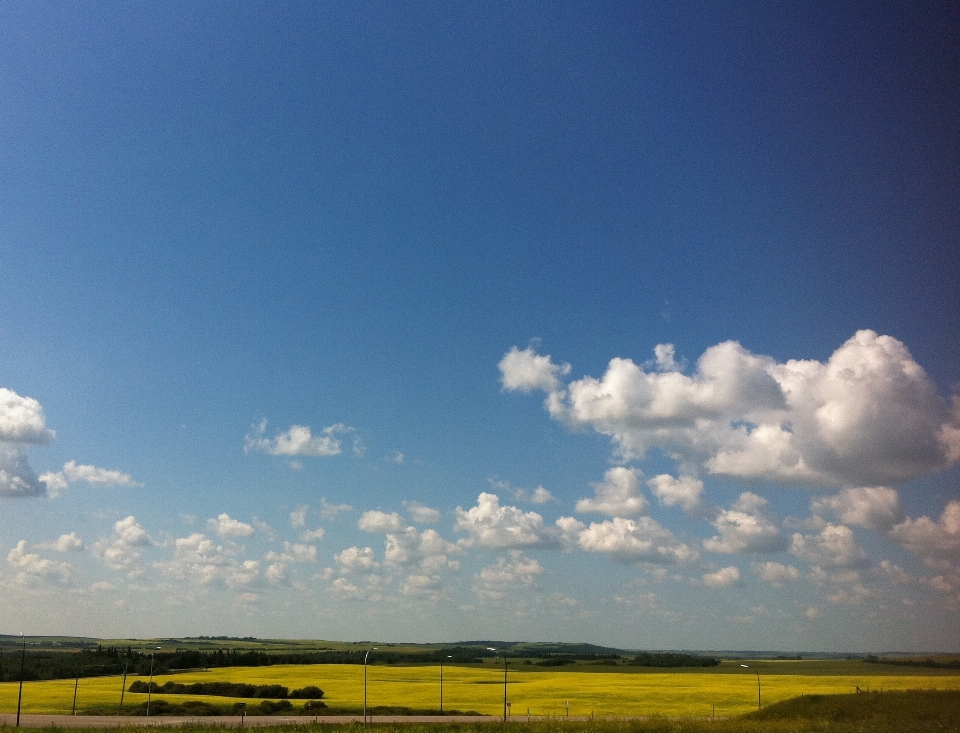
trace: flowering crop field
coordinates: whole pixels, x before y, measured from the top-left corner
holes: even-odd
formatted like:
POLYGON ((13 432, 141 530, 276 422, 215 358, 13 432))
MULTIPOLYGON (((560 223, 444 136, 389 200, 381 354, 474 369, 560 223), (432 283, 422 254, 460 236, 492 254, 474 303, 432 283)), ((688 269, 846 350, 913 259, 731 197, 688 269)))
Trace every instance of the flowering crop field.
MULTIPOLYGON (((748 712, 757 708, 757 679, 752 669, 759 670, 763 706, 805 694, 831 694, 861 691, 960 689, 960 675, 953 671, 885 667, 844 660, 776 662, 760 660, 744 670, 738 662, 725 661, 717 668, 688 670, 589 669, 585 667, 552 669, 511 666, 508 672, 508 696, 511 717, 576 716, 623 717, 656 715, 689 717, 727 717, 748 712)), ((292 689, 314 684, 322 689, 330 713, 359 713, 363 706, 364 667, 356 665, 279 665, 262 667, 233 667, 155 676, 154 681, 161 684, 169 680, 185 683, 223 681, 253 684, 280 684, 292 689)), ((400 706, 422 710, 438 710, 440 699, 440 669, 436 666, 368 666, 367 671, 367 706, 400 706)), ((489 664, 470 666, 445 665, 443 669, 443 710, 473 711, 499 716, 503 709, 503 667, 489 664)), ((75 679, 24 683, 22 707, 23 713, 69 714, 73 706, 75 679)), ((97 710, 115 714, 119 707, 122 677, 81 678, 76 689, 77 713, 97 710)), ((16 712, 18 683, 0 684, 0 712, 16 712)), ((154 694, 152 698, 178 702, 197 699, 226 706, 239 698, 154 694)), ((130 710, 146 701, 146 693, 124 694, 124 708, 130 710)), ((260 700, 246 700, 251 713, 260 700)), ((304 701, 293 700, 294 708, 301 709, 304 701)), ((132 681, 146 678, 128 676, 127 688, 132 681)))

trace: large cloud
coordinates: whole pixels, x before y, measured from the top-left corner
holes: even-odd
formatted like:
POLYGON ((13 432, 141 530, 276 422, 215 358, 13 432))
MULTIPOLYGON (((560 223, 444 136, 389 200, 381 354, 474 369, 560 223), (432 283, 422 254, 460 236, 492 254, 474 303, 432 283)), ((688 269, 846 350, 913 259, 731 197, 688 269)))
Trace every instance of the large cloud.
POLYGON ((960 563, 960 500, 953 500, 947 504, 939 520, 934 520, 926 516, 915 519, 907 519, 891 529, 890 536, 907 549, 925 559, 929 564, 937 566, 952 563, 960 563))
POLYGON ((842 523, 861 526, 872 529, 889 529, 905 518, 898 494, 894 489, 886 487, 847 488, 834 496, 824 498, 813 502, 812 510, 815 514, 834 513, 842 523))
POLYGON ((467 510, 457 507, 456 512, 456 529, 467 533, 468 537, 461 541, 465 546, 480 546, 498 549, 520 549, 532 547, 556 546, 558 542, 556 529, 545 526, 543 517, 535 512, 524 512, 516 507, 510 506, 501 506, 497 495, 484 492, 479 495, 477 505, 467 510))
POLYGON ((19 443, 38 444, 47 444, 55 437, 55 432, 46 427, 43 409, 39 402, 32 398, 22 396, 6 388, 0 388, 0 441, 19 443))
POLYGON ((638 470, 621 466, 609 469, 606 473, 603 482, 593 484, 596 496, 579 500, 575 508, 578 513, 598 513, 613 516, 633 516, 645 514, 649 508, 649 503, 640 492, 640 480, 643 476, 638 470))
POLYGON ((679 540, 670 531, 648 516, 635 519, 617 517, 601 523, 591 523, 587 528, 580 523, 576 527, 562 519, 558 521, 569 535, 574 535, 580 548, 585 551, 605 554, 612 561, 622 563, 636 563, 640 562, 669 565, 689 565, 698 559, 697 552, 679 540))
POLYGON ((37 477, 27 461, 25 453, 25 446, 49 443, 55 436, 55 432, 47 428, 42 406, 36 399, 22 396, 6 388, 0 388, 0 497, 19 497, 42 496, 47 493, 46 485, 37 477))
POLYGON ((782 364, 770 357, 753 354, 732 340, 707 348, 690 376, 678 371, 671 357, 669 371, 663 368, 668 349, 658 348, 658 363, 648 370, 628 359, 612 358, 602 379, 587 376, 563 386, 559 379, 568 369, 531 351, 512 349, 500 364, 504 389, 526 391, 537 388, 547 392, 546 405, 552 416, 575 427, 588 426, 612 438, 622 459, 641 458, 652 448, 662 448, 685 468, 734 477, 821 486, 874 486, 899 483, 948 466, 960 459, 960 401, 943 399, 904 345, 893 338, 862 329, 823 362, 793 359, 782 364))
POLYGON ((767 500, 750 492, 744 492, 730 510, 721 510, 712 523, 720 534, 703 542, 704 548, 710 551, 725 553, 756 553, 785 550, 789 544, 773 520, 766 513, 767 500))

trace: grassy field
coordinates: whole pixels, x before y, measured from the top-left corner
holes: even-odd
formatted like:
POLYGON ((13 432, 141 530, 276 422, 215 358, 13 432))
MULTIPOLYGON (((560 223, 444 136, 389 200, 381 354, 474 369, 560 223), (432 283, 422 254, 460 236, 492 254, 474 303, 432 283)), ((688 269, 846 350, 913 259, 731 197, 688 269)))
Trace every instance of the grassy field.
MULTIPOLYGON (((565 716, 569 707, 570 716, 615 716, 723 717, 739 715, 757 709, 757 680, 752 668, 760 671, 763 706, 798 696, 853 693, 856 689, 878 691, 933 689, 960 690, 960 673, 935 670, 890 667, 851 660, 752 661, 750 669, 743 669, 738 662, 724 662, 718 668, 668 671, 637 668, 586 666, 547 669, 521 665, 509 668, 508 691, 512 717, 565 716)), ((280 665, 265 667, 223 668, 155 677, 155 681, 201 682, 220 681, 284 685, 292 689, 314 684, 325 691, 324 701, 332 712, 360 712, 363 700, 363 667, 355 665, 280 665)), ((368 666, 368 705, 437 710, 439 703, 439 668, 435 666, 368 666)), ((444 709, 500 715, 503 703, 503 667, 491 664, 444 667, 444 709)), ((26 713, 71 713, 74 693, 74 679, 25 683, 21 710, 26 713)), ((77 711, 116 713, 120 699, 121 677, 82 678, 77 689, 77 711)), ((0 684, 0 712, 16 711, 17 683, 0 684)), ((236 698, 178 695, 153 695, 174 702, 194 699, 223 704, 235 702, 236 698)), ((146 700, 146 694, 125 693, 124 706, 128 711, 146 700)), ((126 685, 143 678, 129 676, 126 685)), ((251 711, 259 701, 247 701, 251 711)))

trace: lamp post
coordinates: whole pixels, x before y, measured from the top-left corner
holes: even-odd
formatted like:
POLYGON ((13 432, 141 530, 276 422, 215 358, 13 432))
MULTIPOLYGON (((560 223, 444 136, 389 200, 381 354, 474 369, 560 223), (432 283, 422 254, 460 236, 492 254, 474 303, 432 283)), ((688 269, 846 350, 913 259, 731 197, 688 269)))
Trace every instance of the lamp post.
POLYGON ((364 660, 364 687, 363 710, 363 715, 364 729, 367 725, 367 662, 370 652, 379 648, 374 647, 365 653, 364 660))
MULTIPOLYGON (((440 662, 440 713, 442 716, 443 710, 443 657, 441 657, 440 662)), ((448 659, 452 659, 452 655, 447 655, 446 658, 448 659)))
POLYGON ((120 701, 118 711, 118 716, 122 715, 123 704, 125 691, 126 682, 127 674, 127 665, 125 662, 121 691, 120 701))
POLYGON ((21 666, 20 677, 17 712, 16 727, 19 727, 20 723, 22 692, 24 678, 25 656, 25 638, 22 632, 21 635, 22 647, 21 666))
POLYGON ((506 723, 507 719, 507 661, 504 655, 498 650, 494 648, 486 648, 490 651, 495 652, 502 659, 504 666, 504 691, 503 714, 503 722, 506 723))
POLYGON ((744 668, 751 669, 754 671, 757 677, 758 693, 758 710, 762 709, 761 708, 761 688, 760 677, 759 673, 756 668, 752 668, 748 665, 744 664, 739 665, 744 668))
POLYGON ((146 713, 147 717, 151 716, 150 715, 150 706, 152 694, 152 689, 153 667, 154 657, 152 653, 150 656, 150 673, 148 685, 148 697, 146 713))

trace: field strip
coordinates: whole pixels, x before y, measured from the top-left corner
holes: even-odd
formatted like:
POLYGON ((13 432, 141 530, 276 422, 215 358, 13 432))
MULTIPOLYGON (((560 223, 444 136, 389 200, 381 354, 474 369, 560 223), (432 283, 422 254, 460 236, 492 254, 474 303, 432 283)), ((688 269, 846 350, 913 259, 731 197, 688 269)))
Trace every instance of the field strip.
MULTIPOLYGON (((757 709, 757 677, 745 670, 741 674, 730 664, 715 671, 620 672, 534 671, 511 667, 508 672, 508 699, 512 716, 601 716, 640 716, 659 715, 684 717, 731 716, 757 709)), ((153 680, 160 685, 169 680, 186 683, 224 681, 254 684, 280 684, 292 689, 314 684, 325 691, 324 702, 337 712, 359 713, 363 703, 363 666, 354 665, 277 665, 266 667, 233 667, 158 676, 153 680)), ((805 694, 822 694, 925 689, 960 689, 960 674, 865 674, 859 665, 856 674, 823 673, 824 666, 810 665, 815 674, 761 674, 761 697, 764 705, 805 694)), ((439 705, 439 668, 435 666, 370 666, 367 670, 367 698, 369 706, 399 706, 422 710, 436 710, 439 705)), ((501 715, 503 707, 503 667, 445 666, 443 672, 443 710, 473 711, 486 715, 501 715)), ((73 707, 75 679, 24 683, 21 712, 29 714, 69 714, 73 707)), ((82 678, 76 688, 76 705, 79 712, 96 709, 115 715, 119 707, 122 678, 118 677, 82 678)), ((16 713, 18 683, 4 683, 0 685, 0 713, 16 713)), ((221 704, 235 703, 240 698, 153 694, 152 698, 172 701, 199 700, 221 704)), ((146 701, 146 693, 124 693, 124 708, 128 711, 146 701)), ((262 701, 248 698, 250 712, 262 701)), ((147 681, 144 677, 128 676, 127 688, 133 680, 147 681)), ((304 701, 291 700, 298 710, 304 701)))

